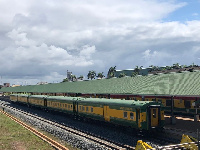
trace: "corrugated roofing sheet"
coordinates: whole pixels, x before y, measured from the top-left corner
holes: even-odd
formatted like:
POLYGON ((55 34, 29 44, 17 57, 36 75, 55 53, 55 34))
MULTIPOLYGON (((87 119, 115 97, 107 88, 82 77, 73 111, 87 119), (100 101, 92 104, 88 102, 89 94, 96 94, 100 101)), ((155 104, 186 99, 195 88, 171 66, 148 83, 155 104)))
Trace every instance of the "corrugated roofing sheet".
POLYGON ((200 95, 200 72, 187 72, 183 73, 179 73, 167 74, 156 75, 140 76, 132 77, 116 78, 86 81, 69 82, 41 85, 24 86, 16 87, 12 87, 4 88, 0 89, 0 91, 5 92, 21 92, 56 93, 85 93, 108 94, 106 93, 113 94, 141 94, 174 95, 200 95))

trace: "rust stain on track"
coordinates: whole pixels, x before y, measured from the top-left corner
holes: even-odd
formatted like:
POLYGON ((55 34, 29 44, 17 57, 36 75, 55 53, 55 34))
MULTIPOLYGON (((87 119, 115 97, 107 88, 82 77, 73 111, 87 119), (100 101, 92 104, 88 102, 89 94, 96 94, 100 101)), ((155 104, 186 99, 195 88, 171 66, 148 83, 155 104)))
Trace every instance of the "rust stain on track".
POLYGON ((5 114, 5 115, 13 120, 25 128, 30 131, 34 134, 39 137, 43 140, 47 142, 55 148, 59 150, 69 150, 69 149, 57 142, 48 137, 40 132, 36 130, 28 125, 24 123, 18 119, 1 110, 0 111, 1 113, 5 114))

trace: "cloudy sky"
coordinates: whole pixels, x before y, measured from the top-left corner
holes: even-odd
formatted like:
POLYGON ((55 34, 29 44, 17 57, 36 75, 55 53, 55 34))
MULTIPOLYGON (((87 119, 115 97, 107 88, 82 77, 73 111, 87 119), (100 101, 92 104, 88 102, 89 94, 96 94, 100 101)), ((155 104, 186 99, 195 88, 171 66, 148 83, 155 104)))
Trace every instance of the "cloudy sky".
POLYGON ((0 0, 0 61, 0 68, 1 84, 6 82, 25 85, 30 84, 36 84, 37 82, 44 81, 52 83, 61 82, 66 76, 67 69, 72 71, 74 75, 78 76, 82 75, 86 77, 89 70, 93 70, 107 74, 108 69, 112 66, 117 66, 117 69, 126 69, 135 68, 136 65, 147 67, 151 65, 162 66, 171 65, 174 63, 189 65, 193 63, 200 65, 200 0, 102 0, 42 0, 0 0))

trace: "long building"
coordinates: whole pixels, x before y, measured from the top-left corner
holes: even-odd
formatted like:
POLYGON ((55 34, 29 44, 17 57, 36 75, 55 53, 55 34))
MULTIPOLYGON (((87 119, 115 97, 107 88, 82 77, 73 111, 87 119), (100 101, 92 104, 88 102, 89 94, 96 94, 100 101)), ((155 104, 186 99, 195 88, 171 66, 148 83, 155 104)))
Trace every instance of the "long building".
POLYGON ((8 94, 17 93, 23 94, 38 95, 73 96, 91 97, 120 99, 124 99, 131 100, 129 99, 137 100, 154 101, 162 103, 165 107, 165 111, 169 112, 173 115, 174 112, 178 114, 197 115, 200 111, 199 107, 200 105, 200 71, 190 72, 183 72, 177 73, 173 72, 166 74, 162 74, 142 76, 140 75, 134 77, 130 77, 116 78, 85 81, 67 82, 41 85, 37 85, 14 87, 4 87, 0 89, 0 92, 4 92, 4 95, 8 94))
POLYGON ((71 82, 57 83, 41 85, 34 85, 15 87, 4 87, 0 89, 1 92, 11 92, 18 93, 22 92, 29 93, 71 93, 94 94, 126 94, 149 95, 185 95, 187 96, 192 95, 192 96, 196 95, 200 95, 200 71, 190 72, 174 73, 172 72, 168 74, 149 75, 145 76, 127 77, 119 78, 103 79, 87 81, 81 81, 71 82))

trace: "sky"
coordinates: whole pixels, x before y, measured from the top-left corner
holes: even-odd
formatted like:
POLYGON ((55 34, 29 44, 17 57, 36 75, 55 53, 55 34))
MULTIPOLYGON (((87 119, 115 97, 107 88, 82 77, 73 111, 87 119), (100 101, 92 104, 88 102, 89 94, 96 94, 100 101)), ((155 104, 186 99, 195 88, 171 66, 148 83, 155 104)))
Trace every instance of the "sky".
POLYGON ((175 62, 184 65, 190 65, 193 63, 200 65, 200 0, 102 0, 72 0, 28 0, 0 0, 0 65, 0 84, 5 83, 20 85, 33 85, 39 82, 57 83, 62 81, 66 76, 68 70, 77 76, 83 75, 87 80, 87 75, 90 70, 93 70, 97 73, 102 72, 106 75, 110 67, 116 66, 116 70, 133 69, 137 66, 149 67, 150 65, 161 66, 173 65, 175 62))

